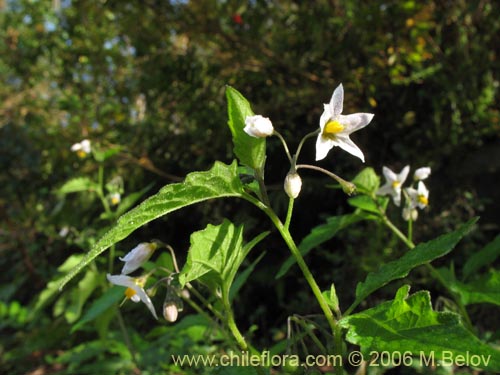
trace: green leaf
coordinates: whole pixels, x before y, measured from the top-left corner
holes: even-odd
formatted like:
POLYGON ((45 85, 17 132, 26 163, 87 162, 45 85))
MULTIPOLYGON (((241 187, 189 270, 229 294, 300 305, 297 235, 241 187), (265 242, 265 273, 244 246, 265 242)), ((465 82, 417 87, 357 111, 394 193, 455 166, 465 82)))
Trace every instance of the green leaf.
POLYGON ((268 235, 268 232, 263 233, 244 246, 243 245, 243 226, 236 226, 227 220, 224 220, 222 224, 217 226, 209 225, 203 230, 196 232, 191 235, 191 244, 186 262, 179 276, 179 281, 183 287, 188 282, 198 279, 213 289, 222 285, 224 290, 229 291, 236 273, 247 254, 255 245, 268 235))
POLYGON ((351 182, 356 185, 358 191, 370 195, 375 193, 378 189, 380 185, 380 178, 371 167, 367 167, 360 172, 351 182))
POLYGON ((265 138, 258 138, 252 137, 244 132, 245 122, 245 118, 254 114, 248 101, 234 87, 226 86, 226 95, 228 103, 228 109, 229 125, 232 135, 234 148, 234 152, 242 164, 250 167, 255 170, 263 170, 266 154, 266 142, 265 138))
POLYGON ((420 244, 407 252, 399 259, 383 265, 376 271, 369 274, 364 282, 358 283, 356 290, 356 299, 349 310, 351 310, 356 306, 370 294, 390 282, 407 276, 410 271, 416 267, 430 262, 450 252, 456 245, 472 228, 478 219, 474 218, 469 221, 453 232, 441 236, 428 242, 420 244))
POLYGON ((464 265, 463 270, 463 274, 465 279, 470 277, 482 267, 493 264, 500 255, 500 234, 496 238, 482 249, 471 256, 464 265))
POLYGON ((234 300, 234 299, 238 292, 253 272, 256 266, 264 256, 266 252, 262 252, 258 257, 258 258, 253 261, 245 270, 238 274, 231 286, 230 292, 229 293, 229 297, 230 301, 234 300))
POLYGON ((97 189, 97 185, 88 177, 78 177, 69 180, 60 187, 57 191, 58 194, 67 194, 76 192, 89 191, 94 191, 97 189))
POLYGON ((438 270, 441 276, 447 283, 448 287, 460 297, 462 304, 467 305, 481 303, 490 303, 500 306, 500 272, 491 269, 487 274, 481 276, 472 282, 468 283, 464 283, 457 280, 449 269, 443 268, 438 270))
POLYGON ((152 188, 153 184, 150 184, 143 189, 139 191, 129 194, 122 199, 116 211, 116 215, 118 216, 123 214, 124 213, 129 209, 145 194, 152 188))
POLYGON ((85 324, 94 320, 102 314, 108 309, 113 306, 119 301, 124 298, 123 288, 117 287, 113 287, 109 289, 96 300, 92 304, 90 307, 81 318, 71 329, 71 333, 72 333, 82 328, 85 324))
MULTIPOLYGON (((301 242, 299 245, 299 249, 302 255, 303 256, 307 255, 311 250, 334 237, 339 231, 354 223, 367 219, 369 218, 365 214, 351 213, 353 214, 329 217, 326 223, 315 227, 301 242)), ((291 255, 282 265, 276 276, 277 279, 285 275, 288 271, 296 262, 294 258, 291 255)))
POLYGON ((210 199, 225 197, 242 197, 243 187, 238 177, 236 161, 229 166, 217 161, 210 170, 205 172, 194 172, 188 175, 184 182, 167 185, 158 192, 127 213, 120 217, 116 224, 96 243, 80 263, 65 276, 61 284, 60 289, 91 261, 112 245, 125 238, 136 229, 153 220, 184 207, 210 199))
POLYGON ((352 206, 371 213, 378 215, 380 215, 380 209, 385 210, 389 201, 388 197, 377 197, 377 202, 369 196, 365 195, 359 195, 348 199, 348 203, 352 206))
POLYGON ((178 277, 182 287, 188 282, 198 279, 211 287, 220 286, 227 275, 227 268, 230 267, 232 262, 237 262, 241 256, 242 252, 242 238, 243 226, 237 227, 226 219, 221 225, 215 226, 210 224, 203 230, 192 233, 190 241, 191 244, 186 262, 178 277))
POLYGON ((341 326, 348 329, 346 337, 347 341, 360 346, 362 352, 366 355, 373 351, 380 352, 386 351, 400 353, 411 352, 415 357, 433 362, 439 360, 445 361, 440 365, 451 364, 451 360, 460 360, 462 356, 467 357, 476 356, 480 363, 475 366, 492 371, 500 371, 500 352, 482 342, 463 326, 458 315, 453 313, 432 311, 429 291, 420 291, 408 297, 409 286, 404 286, 398 290, 394 300, 383 303, 375 307, 347 317, 340 321, 341 326))

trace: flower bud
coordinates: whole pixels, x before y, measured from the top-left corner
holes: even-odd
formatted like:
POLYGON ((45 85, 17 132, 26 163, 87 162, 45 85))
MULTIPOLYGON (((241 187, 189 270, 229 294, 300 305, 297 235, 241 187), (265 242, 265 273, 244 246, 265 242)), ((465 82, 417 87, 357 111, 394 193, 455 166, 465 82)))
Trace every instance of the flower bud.
POLYGON ((172 323, 176 321, 178 317, 178 313, 179 311, 175 302, 171 301, 165 301, 164 305, 163 306, 163 315, 166 321, 172 323))
POLYGON ((411 219, 412 221, 416 221, 418 217, 418 213, 417 209, 409 207, 405 207, 402 212, 402 216, 405 221, 409 221, 411 219))
POLYGON ((245 125, 244 131, 249 135, 253 137, 259 138, 263 138, 269 136, 273 134, 274 130, 273 126, 269 118, 264 117, 260 115, 256 115, 252 116, 247 116, 245 119, 245 125))
POLYGON ((293 199, 297 198, 301 190, 302 185, 302 181, 299 175, 295 172, 289 172, 286 177, 285 180, 284 185, 284 189, 286 193, 289 197, 293 199))
POLYGON ((421 167, 423 168, 418 168, 414 173, 414 179, 417 181, 423 180, 427 178, 431 173, 431 168, 429 167, 421 167))

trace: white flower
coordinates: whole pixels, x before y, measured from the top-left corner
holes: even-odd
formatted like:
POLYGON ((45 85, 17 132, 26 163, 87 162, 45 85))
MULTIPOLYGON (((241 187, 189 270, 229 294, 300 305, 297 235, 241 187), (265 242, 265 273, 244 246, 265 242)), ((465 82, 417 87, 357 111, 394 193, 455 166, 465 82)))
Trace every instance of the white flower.
POLYGON ((294 199, 297 198, 301 190, 302 185, 302 181, 300 177, 296 172, 291 172, 293 173, 288 173, 285 179, 284 185, 284 189, 286 193, 289 197, 294 199))
POLYGON ((431 168, 429 167, 421 167, 423 168, 418 168, 414 173, 414 180, 418 181, 426 179, 431 173, 431 168))
POLYGON ((247 116, 245 119, 245 126, 244 131, 249 135, 253 137, 261 138, 273 135, 274 130, 273 126, 269 118, 264 117, 260 115, 255 115, 253 116, 247 116))
POLYGON ((120 193, 116 192, 109 196, 110 203, 115 206, 119 204, 121 201, 121 197, 120 193))
POLYGON ((349 138, 350 134, 368 125, 372 119, 374 115, 367 113, 358 113, 345 116, 341 114, 343 109, 343 87, 341 83, 334 91, 329 104, 324 104, 324 111, 320 118, 320 132, 317 139, 316 146, 316 160, 320 160, 326 157, 327 153, 335 146, 339 147, 353 155, 359 157, 364 163, 364 155, 357 145, 349 138))
POLYGON ((71 147, 71 151, 76 152, 78 156, 82 158, 84 157, 91 152, 91 142, 87 139, 85 139, 81 141, 81 142, 73 144, 71 147))
POLYGON ((417 186, 417 190, 411 188, 407 188, 406 191, 410 198, 410 207, 413 208, 417 207, 421 209, 425 208, 429 202, 428 198, 429 196, 429 192, 424 183, 420 181, 417 186))
POLYGON ((147 294, 143 288, 146 281, 145 278, 133 278, 129 276, 123 275, 113 275, 107 274, 108 281, 115 285, 127 287, 125 291, 125 296, 129 299, 136 303, 142 301, 148 308, 151 312, 154 317, 158 320, 157 314, 150 298, 147 294))
POLYGON ((118 258, 125 263, 121 272, 122 275, 126 275, 134 271, 143 265, 151 256, 158 246, 156 243, 153 242, 149 243, 141 243, 134 248, 122 258, 118 258))
POLYGON ((400 206, 401 200, 401 186, 405 181, 409 172, 410 168, 407 164, 398 175, 384 165, 383 169, 383 173, 387 182, 377 191, 377 195, 391 195, 396 206, 400 206))

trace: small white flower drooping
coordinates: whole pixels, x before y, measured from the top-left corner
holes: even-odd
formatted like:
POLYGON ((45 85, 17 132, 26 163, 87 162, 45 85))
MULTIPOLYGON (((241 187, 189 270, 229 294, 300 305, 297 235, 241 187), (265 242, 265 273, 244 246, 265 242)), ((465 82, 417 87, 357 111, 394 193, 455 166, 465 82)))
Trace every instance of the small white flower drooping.
POLYGON ((131 273, 142 266, 151 256, 158 247, 158 246, 154 241, 149 243, 141 243, 134 248, 122 258, 122 257, 118 258, 125 263, 121 272, 122 275, 126 275, 131 273))
POLYGON ((342 115, 344 93, 342 83, 334 91, 329 103, 324 105, 324 111, 320 118, 320 130, 316 144, 316 160, 321 160, 325 158, 329 151, 335 146, 339 147, 353 155, 359 158, 364 162, 364 157, 363 153, 359 148, 349 137, 350 134, 368 125, 372 119, 374 115, 369 113, 358 113, 347 115, 342 115))
POLYGON ((243 130, 249 135, 253 137, 260 138, 271 136, 273 134, 274 130, 273 126, 269 118, 264 117, 260 115, 255 115, 253 116, 247 116, 245 119, 245 126, 243 130))
POLYGON ((71 151, 76 152, 78 156, 78 157, 82 158, 91 153, 91 142, 87 139, 85 139, 81 141, 81 142, 73 144, 71 147, 71 151))
POLYGON ((399 174, 394 173, 392 170, 385 166, 383 168, 383 173, 386 179, 386 182, 377 192, 378 195, 391 195, 396 206, 400 206, 401 200, 401 194, 402 186, 406 179, 409 172, 410 168, 407 164, 402 170, 399 174))
POLYGON ((147 294, 143 288, 146 281, 145 278, 133 278, 129 276, 123 275, 113 275, 107 274, 108 281, 115 285, 127 287, 125 291, 125 295, 127 299, 131 299, 133 302, 137 302, 142 301, 148 308, 151 312, 155 319, 159 320, 154 307, 150 298, 147 294))

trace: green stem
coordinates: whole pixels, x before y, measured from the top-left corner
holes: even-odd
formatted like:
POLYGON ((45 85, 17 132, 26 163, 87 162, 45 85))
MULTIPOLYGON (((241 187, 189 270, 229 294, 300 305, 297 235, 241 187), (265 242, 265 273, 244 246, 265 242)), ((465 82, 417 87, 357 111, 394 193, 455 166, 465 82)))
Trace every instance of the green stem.
POLYGON ((281 134, 275 130, 274 129, 273 135, 277 136, 280 140, 283 145, 285 152, 290 162, 291 164, 292 162, 292 157, 287 144, 285 140, 281 134))
POLYGON ((126 327, 124 321, 123 317, 119 308, 117 308, 116 311, 117 319, 126 345, 131 355, 133 363, 134 363, 137 368, 139 368, 136 357, 135 352, 126 327))
POLYGON ((294 201, 295 200, 294 198, 290 198, 286 217, 284 226, 288 231, 291 220, 293 211, 294 201))
POLYGON ((408 236, 407 236, 410 241, 412 241, 413 235, 413 221, 411 217, 411 212, 410 215, 408 222, 408 236))
POLYGON ((304 321, 301 317, 293 317, 293 321, 295 322, 302 327, 302 328, 307 334, 319 349, 322 353, 327 353, 327 349, 326 348, 321 342, 317 336, 312 330, 304 321))
POLYGON ((270 201, 267 193, 267 189, 265 185, 263 171, 260 169, 256 169, 255 172, 255 177, 259 185, 260 195, 263 202, 268 206, 270 206, 270 201))
POLYGON ((298 159, 298 157, 304 144, 307 139, 317 135, 319 134, 319 130, 316 130, 316 131, 306 134, 302 139, 299 144, 297 148, 296 152, 294 156, 294 161, 295 163, 298 159))
POLYGON ((345 180, 333 173, 323 168, 314 165, 302 164, 298 164, 300 165, 296 165, 296 170, 301 169, 309 169, 313 170, 318 171, 325 174, 330 177, 336 181, 341 185, 342 189, 346 194, 350 195, 355 192, 356 188, 354 184, 345 180))
POLYGON ((248 346, 243 336, 239 330, 234 319, 234 316, 229 299, 229 293, 227 289, 223 287, 221 292, 222 296, 222 301, 226 314, 226 318, 225 320, 228 327, 236 341, 241 350, 244 351, 248 350, 248 346))
MULTIPOLYGON (((338 336, 335 340, 337 344, 334 347, 334 354, 341 355, 343 346, 338 344, 342 342, 341 332, 341 328, 335 320, 333 313, 322 294, 320 289, 303 258, 288 229, 283 224, 271 208, 259 201, 249 194, 245 194, 244 198, 255 205, 266 213, 280 233, 296 261, 310 287, 324 314, 334 336, 338 336)), ((336 374, 342 374, 343 372, 342 364, 338 363, 336 367, 336 374)))

